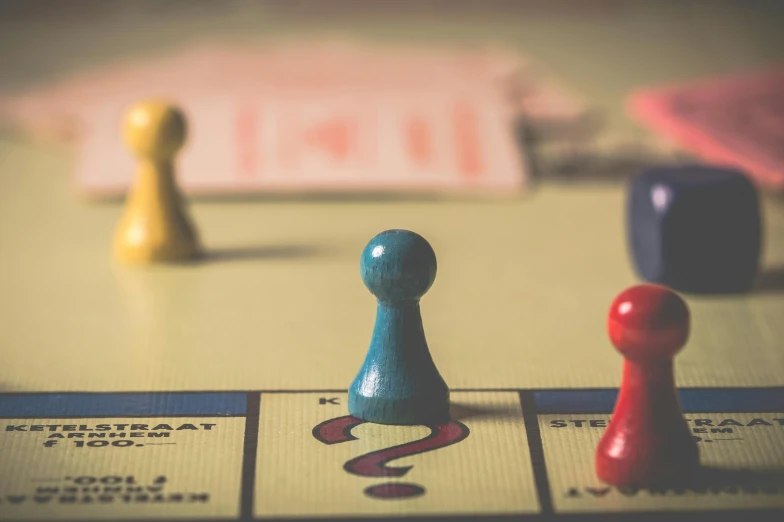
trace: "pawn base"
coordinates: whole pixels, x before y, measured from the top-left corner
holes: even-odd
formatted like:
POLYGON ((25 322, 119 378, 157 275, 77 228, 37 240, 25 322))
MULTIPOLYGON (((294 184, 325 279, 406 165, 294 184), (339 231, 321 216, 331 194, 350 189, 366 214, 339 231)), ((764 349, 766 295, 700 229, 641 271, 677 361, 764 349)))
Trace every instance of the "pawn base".
POLYGON ((634 455, 627 455, 623 458, 614 458, 600 448, 596 455, 595 466, 596 473, 599 479, 608 484, 620 487, 652 487, 672 485, 687 483, 694 477, 699 469, 699 456, 697 444, 690 438, 679 444, 674 440, 670 443, 677 447, 671 447, 666 451, 654 452, 644 457, 640 454, 634 455))
POLYGON ((368 397, 349 392, 348 405, 349 414, 365 421, 381 424, 398 425, 425 425, 442 424, 450 421, 449 408, 449 395, 435 397, 431 396, 406 399, 400 399, 377 397, 368 397))

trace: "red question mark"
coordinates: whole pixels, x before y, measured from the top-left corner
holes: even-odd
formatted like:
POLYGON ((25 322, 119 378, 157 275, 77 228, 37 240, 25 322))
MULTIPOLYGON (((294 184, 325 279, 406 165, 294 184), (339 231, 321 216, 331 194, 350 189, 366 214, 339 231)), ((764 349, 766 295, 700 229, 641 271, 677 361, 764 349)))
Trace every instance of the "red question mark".
MULTIPOLYGON (((447 423, 427 426, 432 432, 426 437, 419 440, 365 454, 348 461, 344 465, 344 470, 355 475, 370 477, 402 477, 413 467, 391 467, 387 465, 390 461, 416 454, 427 452, 457 443, 465 439, 470 433, 468 427, 457 421, 451 421, 447 423)), ((342 416, 318 424, 312 431, 314 437, 322 443, 330 445, 358 439, 351 434, 352 428, 367 422, 352 416, 342 416)), ((424 488, 415 484, 405 483, 384 483, 368 487, 364 491, 366 495, 376 498, 388 499, 412 497, 424 494, 424 488)))

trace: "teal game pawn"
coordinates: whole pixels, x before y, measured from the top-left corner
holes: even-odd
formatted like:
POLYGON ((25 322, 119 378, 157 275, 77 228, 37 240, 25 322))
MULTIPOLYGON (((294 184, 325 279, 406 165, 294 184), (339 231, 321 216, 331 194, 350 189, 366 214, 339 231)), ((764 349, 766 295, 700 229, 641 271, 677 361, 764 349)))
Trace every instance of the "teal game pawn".
POLYGON ((360 269, 363 282, 378 300, 376 320, 369 349, 363 365, 349 390, 348 407, 350 415, 363 420, 382 424, 425 425, 443 423, 449 421, 449 390, 434 364, 426 342, 420 313, 419 300, 434 282, 437 267, 435 254, 429 243, 416 233, 404 230, 389 230, 376 235, 366 246, 361 257, 360 269))

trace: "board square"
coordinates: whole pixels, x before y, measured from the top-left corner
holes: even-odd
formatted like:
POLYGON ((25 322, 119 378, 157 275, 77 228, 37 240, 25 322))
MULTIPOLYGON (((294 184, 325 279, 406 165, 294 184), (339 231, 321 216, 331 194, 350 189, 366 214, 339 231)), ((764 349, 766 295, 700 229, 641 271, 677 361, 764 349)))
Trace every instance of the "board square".
POLYGON ((262 518, 325 516, 397 515, 536 513, 539 509, 530 456, 518 394, 511 392, 454 392, 453 397, 453 416, 463 419, 442 427, 410 426, 385 426, 363 422, 348 416, 346 410, 346 394, 292 393, 262 394, 256 477, 255 516, 262 518))
POLYGON ((581 413, 539 415, 539 423, 554 508, 557 513, 683 511, 698 511, 753 508, 784 508, 781 482, 769 464, 784 458, 784 446, 782 434, 784 420, 781 413, 692 413, 685 416, 698 442, 702 466, 707 480, 680 486, 676 484, 656 488, 614 487, 602 483, 596 476, 594 469, 594 455, 599 439, 610 421, 610 414, 581 413))
MULTIPOLYGON (((239 417, 133 416, 73 417, 64 412, 64 417, 3 418, 0 433, 0 446, 11 450, 0 451, 0 520, 80 520, 185 518, 229 518, 239 516, 238 500, 241 484, 239 469, 242 461, 245 420, 239 417)), ((77 403, 75 399, 65 399, 61 403, 77 403)), ((82 402, 87 410, 91 407, 88 399, 82 402)))

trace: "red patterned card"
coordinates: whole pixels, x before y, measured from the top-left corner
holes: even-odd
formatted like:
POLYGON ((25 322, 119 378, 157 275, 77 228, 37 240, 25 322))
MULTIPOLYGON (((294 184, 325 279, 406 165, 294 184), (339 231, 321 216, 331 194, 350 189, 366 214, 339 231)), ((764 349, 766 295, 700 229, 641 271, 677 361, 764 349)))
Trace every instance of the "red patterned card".
POLYGON ((643 122, 709 161, 742 167, 763 187, 778 191, 784 190, 784 90, 784 69, 753 74, 715 79, 671 87, 648 89, 636 93, 631 99, 631 109, 643 122))
POLYGON ((223 194, 255 192, 382 191, 516 192, 525 187, 528 177, 524 147, 515 139, 514 122, 523 110, 527 119, 567 120, 581 116, 584 109, 516 54, 493 49, 374 47, 331 41, 258 46, 207 45, 89 73, 47 88, 0 101, 0 113, 38 135, 73 139, 80 149, 73 182, 78 193, 98 197, 122 194, 133 180, 133 160, 122 145, 120 134, 122 113, 132 102, 151 97, 168 99, 182 108, 188 117, 190 138, 179 159, 179 180, 186 193, 223 194))

